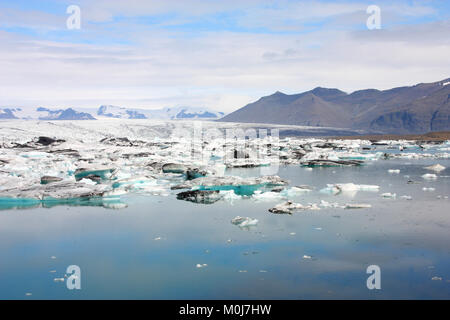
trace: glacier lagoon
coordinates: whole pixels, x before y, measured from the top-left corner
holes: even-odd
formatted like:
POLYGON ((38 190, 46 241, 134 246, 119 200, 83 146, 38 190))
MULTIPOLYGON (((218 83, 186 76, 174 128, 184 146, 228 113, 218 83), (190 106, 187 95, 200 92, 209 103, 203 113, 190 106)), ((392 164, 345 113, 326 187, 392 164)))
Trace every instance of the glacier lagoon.
MULTIPOLYGON (((128 192, 120 195, 120 201, 106 201, 102 198, 63 203, 25 205, 19 208, 4 207, 0 214, 0 299, 304 299, 419 299, 448 299, 450 295, 450 207, 448 198, 450 189, 449 159, 445 156, 449 144, 420 149, 410 144, 411 153, 395 156, 399 151, 391 146, 380 146, 375 150, 360 152, 359 156, 374 158, 359 166, 322 166, 310 168, 296 163, 281 163, 276 174, 288 182, 283 191, 267 192, 241 197, 226 197, 209 204, 177 200, 177 195, 181 190, 167 187, 185 183, 183 175, 171 174, 159 185, 151 185, 150 193, 128 192), (316 204, 320 210, 297 210, 289 214, 273 214, 267 210, 288 200, 305 205, 316 204), (81 290, 68 290, 63 280, 68 265, 78 265, 81 270, 81 290), (369 290, 366 285, 368 265, 378 265, 381 270, 381 290, 369 290), (259 220, 256 225, 242 228, 230 222, 238 216, 259 220), (332 189, 335 184, 378 185, 376 190, 350 188, 332 189), (345 204, 371 204, 367 208, 345 209, 345 204), (308 185, 304 192, 288 193, 291 187, 308 185), (438 163, 447 168, 437 172, 425 168, 438 163), (394 154, 393 158, 379 158, 378 152, 394 154), (388 193, 396 197, 381 196, 388 193)), ((230 167, 225 170, 225 175, 245 179, 261 176, 261 167, 230 167)), ((36 129, 29 134, 36 135, 36 129)))

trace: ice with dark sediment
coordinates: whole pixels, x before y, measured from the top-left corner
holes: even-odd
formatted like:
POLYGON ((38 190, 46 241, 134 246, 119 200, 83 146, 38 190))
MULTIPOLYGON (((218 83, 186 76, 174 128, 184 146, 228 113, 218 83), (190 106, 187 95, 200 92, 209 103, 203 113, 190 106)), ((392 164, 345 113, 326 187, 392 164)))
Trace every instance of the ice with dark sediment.
POLYGON ((257 190, 279 186, 284 186, 288 184, 288 181, 284 180, 277 176, 269 176, 246 178, 235 176, 229 176, 217 177, 214 176, 210 177, 204 177, 186 181, 181 184, 172 187, 172 189, 193 189, 214 191, 227 190, 232 190, 239 195, 253 195, 257 190))
POLYGON ((269 210, 269 212, 276 214, 291 214, 296 211, 301 210, 320 210, 320 208, 315 204, 304 205, 290 201, 288 201, 279 204, 269 210))
MULTIPOLYGON (((180 195, 179 199, 202 203, 211 203, 221 200, 232 202, 242 199, 261 201, 285 201, 294 197, 302 197, 309 193, 317 193, 311 187, 291 185, 285 180, 273 175, 264 175, 251 178, 225 175, 237 171, 260 167, 261 171, 271 164, 303 166, 302 172, 313 175, 316 170, 329 170, 325 167, 343 166, 342 170, 364 170, 365 166, 358 168, 350 168, 387 159, 425 159, 429 165, 421 167, 434 172, 423 174, 427 184, 444 176, 439 173, 447 169, 439 163, 432 164, 432 160, 450 159, 450 143, 438 144, 404 140, 394 141, 342 140, 322 138, 289 137, 228 140, 222 135, 196 143, 186 133, 175 137, 173 133, 180 129, 192 129, 192 122, 173 122, 145 123, 121 121, 64 122, 46 121, 5 121, 0 128, 0 204, 13 201, 34 203, 51 202, 108 203, 108 207, 121 208, 123 204, 108 199, 120 199, 121 194, 138 193, 150 196, 166 196, 184 192, 193 192, 180 195), (232 147, 236 141, 246 143, 246 148, 232 147), (198 157, 193 157, 192 148, 193 144, 201 146, 194 151, 198 157), (258 150, 264 150, 266 157, 258 157, 258 150)), ((334 183, 321 190, 322 193, 353 195, 361 191, 379 192, 379 186, 359 184, 355 183, 334 183)), ((204 128, 208 129, 223 125, 226 130, 236 125, 204 122, 204 128)), ((316 205, 307 204, 301 208, 326 208, 322 202, 316 205)), ((393 164, 389 172, 393 174, 404 170, 393 164)), ((335 208, 343 208, 346 204, 338 204, 335 208)), ((295 211, 293 204, 287 207, 295 211)))

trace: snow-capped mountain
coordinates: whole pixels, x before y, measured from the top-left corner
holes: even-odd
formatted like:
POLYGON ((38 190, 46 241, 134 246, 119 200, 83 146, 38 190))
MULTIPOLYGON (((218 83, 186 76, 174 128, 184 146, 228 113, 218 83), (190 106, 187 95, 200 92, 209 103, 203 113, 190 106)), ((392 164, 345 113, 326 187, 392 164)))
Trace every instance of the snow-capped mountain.
POLYGON ((213 111, 203 108, 185 107, 181 107, 158 109, 153 110, 128 108, 104 105, 96 109, 92 108, 88 109, 81 109, 76 110, 72 108, 62 109, 53 109, 41 107, 35 108, 9 107, 0 107, 0 119, 46 120, 94 120, 104 118, 131 119, 150 119, 167 120, 188 119, 193 120, 197 119, 210 120, 221 119, 225 113, 213 111))
POLYGON ((36 120, 96 120, 90 113, 85 112, 77 111, 72 108, 62 109, 52 109, 41 107, 35 108, 0 108, 0 119, 13 119, 36 120))
POLYGON ((203 108, 187 107, 178 107, 149 110, 143 109, 137 109, 106 105, 103 105, 98 109, 97 114, 98 117, 102 117, 126 119, 158 119, 165 120, 188 119, 219 119, 223 117, 224 113, 203 108))

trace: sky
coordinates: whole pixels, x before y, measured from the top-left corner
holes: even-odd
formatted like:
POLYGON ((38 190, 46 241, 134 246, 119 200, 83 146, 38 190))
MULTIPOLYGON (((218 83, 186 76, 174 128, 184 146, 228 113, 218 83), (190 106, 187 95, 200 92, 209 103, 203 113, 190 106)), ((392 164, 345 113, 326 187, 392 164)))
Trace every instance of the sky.
POLYGON ((262 97, 278 91, 291 94, 310 90, 318 86, 336 88, 349 92, 367 88, 387 89, 394 87, 442 80, 450 77, 450 0, 395 1, 363 1, 219 0, 38 0, 0 0, 0 107, 85 107, 94 108, 104 104, 150 109, 179 106, 204 107, 219 111, 230 112, 262 97), (371 14, 366 12, 369 4, 380 7, 380 29, 369 29, 365 23, 371 14), (72 4, 80 8, 80 29, 71 29, 66 26, 71 14, 67 10, 72 4))

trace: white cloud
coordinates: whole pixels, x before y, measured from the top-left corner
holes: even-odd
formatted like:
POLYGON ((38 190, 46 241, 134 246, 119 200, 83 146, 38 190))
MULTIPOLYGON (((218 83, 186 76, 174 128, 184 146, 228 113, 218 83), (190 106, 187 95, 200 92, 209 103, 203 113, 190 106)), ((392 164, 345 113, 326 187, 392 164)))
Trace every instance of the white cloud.
MULTIPOLYGON (((245 8, 255 5, 255 11, 239 17, 243 19, 250 18, 246 23, 283 29, 283 22, 292 17, 313 20, 322 17, 336 17, 330 25, 307 33, 262 33, 211 31, 188 34, 183 30, 172 31, 123 22, 105 26, 90 24, 81 36, 96 39, 109 38, 114 31, 115 36, 130 39, 128 44, 93 42, 99 44, 80 44, 68 37, 62 42, 0 31, 1 50, 0 57, 0 105, 65 105, 93 107, 103 103, 140 107, 156 108, 174 105, 193 105, 210 107, 228 112, 256 99, 280 90, 291 94, 321 86, 337 87, 349 91, 372 87, 381 89, 404 85, 441 80, 450 76, 450 43, 447 32, 449 21, 383 29, 375 31, 363 30, 357 32, 333 27, 342 17, 365 18, 358 9, 361 5, 355 3, 320 6, 320 2, 307 2, 282 9, 263 8, 260 1, 245 4, 245 8)), ((183 1, 152 5, 147 2, 98 1, 83 10, 90 19, 105 20, 120 13, 128 16, 143 15, 185 10, 184 16, 194 17, 230 9, 228 2, 190 2, 190 6, 183 1)), ((430 14, 430 10, 423 6, 406 12, 411 15, 430 14)), ((390 12, 402 12, 403 6, 391 6, 390 12)))

